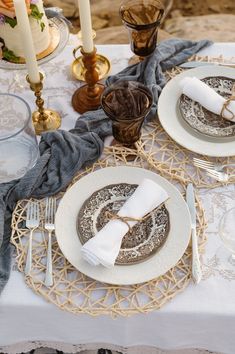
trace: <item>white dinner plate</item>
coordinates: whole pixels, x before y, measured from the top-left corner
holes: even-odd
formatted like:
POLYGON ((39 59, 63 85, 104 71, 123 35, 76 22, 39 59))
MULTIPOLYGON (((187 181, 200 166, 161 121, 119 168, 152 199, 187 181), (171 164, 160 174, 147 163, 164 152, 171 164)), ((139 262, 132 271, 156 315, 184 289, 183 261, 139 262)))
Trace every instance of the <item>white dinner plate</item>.
POLYGON ((127 285, 145 282, 164 274, 177 263, 184 253, 189 243, 191 229, 190 214, 186 203, 178 190, 173 185, 163 178, 153 172, 141 168, 122 166, 120 167, 109 167, 98 170, 83 177, 68 190, 64 195, 58 207, 55 220, 56 230, 56 235, 59 246, 64 255, 73 266, 86 275, 96 280, 107 283, 121 285, 127 285), (84 202, 96 191, 110 184, 122 183, 139 184, 144 178, 148 178, 154 181, 164 188, 168 193, 170 197, 165 204, 168 210, 170 218, 170 231, 167 240, 159 251, 151 257, 138 264, 128 265, 116 265, 112 268, 108 269, 102 266, 92 266, 81 257, 81 244, 77 232, 77 227, 76 225, 78 213, 84 202))
POLYGON ((182 117, 179 108, 179 99, 182 93, 179 83, 184 77, 196 77, 200 79, 211 76, 222 76, 235 79, 235 69, 215 65, 213 66, 206 66, 188 70, 178 75, 167 83, 162 92, 159 98, 158 105, 158 114, 161 124, 170 137, 177 142, 177 143, 191 151, 204 155, 218 157, 226 157, 235 155, 235 137, 221 138, 209 137, 197 132, 186 123, 182 117))

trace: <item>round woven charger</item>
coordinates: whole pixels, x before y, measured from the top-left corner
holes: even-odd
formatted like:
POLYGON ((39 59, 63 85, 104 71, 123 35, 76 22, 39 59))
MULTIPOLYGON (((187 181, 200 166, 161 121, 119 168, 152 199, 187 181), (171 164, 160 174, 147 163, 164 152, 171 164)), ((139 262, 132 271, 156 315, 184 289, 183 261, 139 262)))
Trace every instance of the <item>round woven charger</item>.
MULTIPOLYGON (((53 237, 53 270, 54 286, 48 289, 44 284, 46 265, 47 235, 43 227, 44 219, 45 199, 40 201, 41 218, 39 232, 34 235, 33 248, 33 267, 31 276, 25 278, 27 285, 50 302, 62 309, 76 314, 83 313, 89 314, 94 316, 107 314, 113 316, 127 316, 138 313, 146 313, 158 309, 179 293, 184 290, 191 280, 191 261, 192 257, 190 245, 177 265, 162 276, 147 283, 129 286, 116 286, 101 283, 87 277, 74 268, 65 258, 59 248, 55 237, 53 237)), ((99 168, 103 168, 108 166, 127 165, 146 168, 154 171, 166 178, 178 187, 183 194, 188 181, 193 179, 187 171, 188 152, 175 144, 159 126, 157 122, 148 127, 137 146, 137 151, 131 150, 131 154, 136 156, 133 162, 128 162, 129 150, 120 146, 109 147, 105 149, 104 158, 96 163, 92 167, 78 174, 74 179, 71 185, 85 175, 99 168), (178 166, 179 161, 181 166, 181 173, 178 166), (162 159, 157 159, 160 153, 162 159)), ((25 226, 27 200, 21 200, 17 205, 13 214, 12 225, 12 242, 15 246, 17 255, 16 260, 19 270, 24 271, 29 233, 25 226)), ((206 225, 203 209, 201 204, 197 197, 197 228, 199 247, 201 253, 205 242, 204 232, 206 225)), ((63 196, 63 192, 57 195, 58 200, 63 196)), ((201 185, 207 182, 202 181, 201 185)))

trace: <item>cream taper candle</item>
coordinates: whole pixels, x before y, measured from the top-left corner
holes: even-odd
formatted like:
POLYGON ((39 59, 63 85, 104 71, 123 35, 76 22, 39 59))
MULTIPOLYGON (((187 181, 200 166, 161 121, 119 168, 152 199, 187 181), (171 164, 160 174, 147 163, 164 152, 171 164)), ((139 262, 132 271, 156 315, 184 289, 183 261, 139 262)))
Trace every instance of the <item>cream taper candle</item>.
POLYGON ((32 83, 36 83, 40 82, 40 77, 37 62, 34 46, 32 36, 27 10, 25 0, 13 0, 17 21, 18 28, 21 34, 21 38, 23 47, 24 55, 28 72, 29 78, 29 79, 32 83))
POLYGON ((94 48, 93 41, 92 27, 91 18, 90 1, 88 0, 78 0, 79 13, 80 19, 81 32, 82 36, 83 49, 85 53, 90 53, 92 52, 94 48))

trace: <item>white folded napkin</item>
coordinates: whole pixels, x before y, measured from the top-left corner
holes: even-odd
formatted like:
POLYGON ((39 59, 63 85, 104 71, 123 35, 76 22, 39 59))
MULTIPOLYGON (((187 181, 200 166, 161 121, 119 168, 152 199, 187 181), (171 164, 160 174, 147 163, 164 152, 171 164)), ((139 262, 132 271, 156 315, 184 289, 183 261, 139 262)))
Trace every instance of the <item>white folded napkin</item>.
MULTIPOLYGON (((185 77, 180 83, 182 90, 183 94, 184 94, 191 99, 201 104, 205 108, 210 111, 218 115, 220 115, 224 104, 227 100, 221 96, 206 84, 200 80, 195 77, 185 77)), ((231 101, 227 107, 223 112, 223 117, 234 122, 235 122, 235 101, 231 101), (227 111, 230 110, 231 112, 227 111)))
MULTIPOLYGON (((96 235, 83 245, 81 252, 83 258, 92 265, 97 265, 101 264, 108 268, 113 266, 118 255, 121 246, 122 240, 125 235, 129 230, 128 225, 119 219, 110 220, 96 235)), ((168 194, 163 188, 151 180, 149 179, 144 179, 136 189, 129 199, 127 200, 119 211, 117 215, 121 217, 127 217, 139 219, 143 217, 154 209, 168 199, 168 194)), ((132 227, 139 221, 128 221, 129 226, 132 227)))

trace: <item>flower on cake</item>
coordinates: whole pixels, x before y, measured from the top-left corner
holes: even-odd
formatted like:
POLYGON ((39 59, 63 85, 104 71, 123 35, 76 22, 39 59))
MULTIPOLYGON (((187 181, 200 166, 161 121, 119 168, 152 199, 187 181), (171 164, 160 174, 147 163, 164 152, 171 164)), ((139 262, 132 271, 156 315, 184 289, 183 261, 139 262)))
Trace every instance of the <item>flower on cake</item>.
MULTIPOLYGON (((3 25, 7 23, 13 28, 17 25, 17 21, 15 13, 14 4, 13 0, 0 0, 0 25, 3 25)), ((43 14, 39 9, 37 5, 38 1, 39 0, 24 0, 27 8, 28 15, 36 20, 40 24, 41 30, 42 31, 43 31, 45 26, 42 20, 43 16, 43 14)))
MULTIPOLYGON (((15 19, 15 12, 13 0, 0 0, 0 16, 5 16, 13 19, 14 17, 15 19)), ((35 4, 39 1, 37 0, 25 0, 26 5, 28 14, 30 15, 32 11, 31 6, 31 4, 35 4)), ((0 25, 1 23, 1 18, 0 20, 0 25)))
MULTIPOLYGON (((13 18, 15 17, 15 12, 13 0, 0 0, 0 14, 8 17, 13 18)), ((31 9, 30 8, 31 1, 29 0, 25 0, 26 5, 28 13, 29 14, 31 13, 31 9)))
MULTIPOLYGON (((9 26, 14 29, 17 25, 17 19, 15 13, 14 4, 13 0, 0 0, 0 26, 6 26, 6 32, 9 26)), ((42 33, 45 27, 44 18, 44 12, 40 12, 40 7, 38 6, 39 0, 24 0, 26 5, 27 10, 29 17, 37 21, 38 27, 39 25, 42 33)), ((5 45, 4 39, 0 37, 0 60, 4 59, 8 61, 18 63, 20 59, 20 56, 18 56, 10 49, 5 45)), ((4 30, 2 33, 5 34, 4 30)))
POLYGON ((5 23, 5 16, 1 14, 0 15, 0 25, 5 23))

